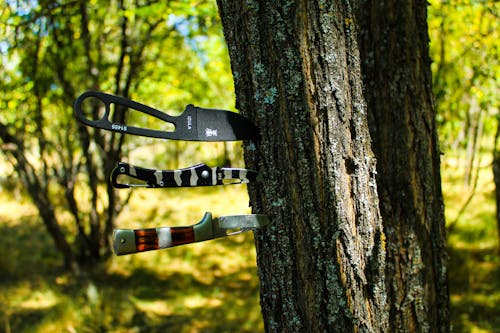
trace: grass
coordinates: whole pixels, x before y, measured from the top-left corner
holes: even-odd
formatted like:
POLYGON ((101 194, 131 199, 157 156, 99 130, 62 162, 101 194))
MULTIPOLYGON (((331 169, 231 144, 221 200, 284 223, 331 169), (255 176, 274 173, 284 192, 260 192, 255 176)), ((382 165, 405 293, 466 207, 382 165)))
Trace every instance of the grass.
POLYGON ((443 185, 443 191, 445 199, 446 217, 450 229, 448 233, 448 245, 450 258, 449 273, 449 282, 451 306, 451 318, 454 332, 500 332, 500 261, 497 228, 495 214, 494 185, 490 159, 484 158, 479 168, 477 185, 474 190, 474 184, 465 185, 463 179, 463 167, 460 160, 454 157, 447 157, 442 165, 443 185), (471 193, 474 193, 470 202, 459 217, 459 212, 465 204, 471 193))
MULTIPOLYGON (((60 259, 36 215, 36 211, 29 203, 13 200, 4 193, 1 198, 0 229, 5 240, 0 246, 0 332, 213 332, 248 332, 263 331, 263 326, 259 306, 255 256, 252 233, 244 233, 236 236, 159 251, 112 258, 86 275, 76 278, 59 269, 60 259)), ((214 215, 233 214, 249 212, 246 190, 242 185, 209 190, 205 189, 188 189, 174 192, 170 191, 138 190, 128 209, 118 221, 120 227, 150 227, 154 225, 182 225, 193 224, 202 217, 204 211, 211 211, 214 215)))
MULTIPOLYGON (((0 191, 0 232, 2 236, 0 247, 0 332, 242 332, 261 332, 263 328, 259 305, 259 295, 252 233, 245 233, 231 237, 159 251, 112 258, 85 275, 77 278, 60 270, 61 259, 53 248, 52 242, 37 217, 35 208, 29 202, 0 191)), ((478 187, 472 200, 449 233, 451 314, 454 332, 500 332, 500 271, 491 170, 485 167, 480 170, 478 187)), ((227 186, 215 188, 160 190, 137 189, 129 206, 118 220, 119 227, 127 228, 193 224, 200 219, 205 211, 211 211, 215 215, 233 214, 249 212, 245 186, 227 186)), ((447 157, 443 166, 443 188, 448 222, 455 220, 471 189, 463 186, 461 179, 464 170, 451 158, 447 157)))

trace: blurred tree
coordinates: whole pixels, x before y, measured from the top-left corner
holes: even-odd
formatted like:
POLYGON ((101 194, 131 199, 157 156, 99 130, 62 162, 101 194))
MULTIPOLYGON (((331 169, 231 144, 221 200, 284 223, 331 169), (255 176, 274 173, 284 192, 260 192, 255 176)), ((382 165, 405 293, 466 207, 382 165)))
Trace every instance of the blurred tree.
POLYGON ((432 0, 430 9, 429 26, 431 34, 431 56, 434 61, 432 65, 433 75, 433 87, 436 99, 437 116, 442 146, 445 151, 449 149, 461 151, 465 168, 464 180, 467 185, 471 185, 473 169, 477 167, 477 153, 481 147, 483 134, 493 137, 495 132, 495 118, 500 106, 498 97, 499 85, 498 77, 500 72, 499 39, 498 23, 500 2, 491 0, 484 1, 456 0, 432 0))
MULTIPOLYGON (((480 166, 479 161, 482 155, 477 152, 493 149, 493 161, 497 161, 495 146, 491 144, 497 128, 498 111, 500 107, 499 90, 500 57, 499 30, 500 2, 492 0, 481 1, 459 0, 431 0, 429 26, 431 34, 431 55, 434 60, 432 67, 433 73, 433 88, 436 98, 437 117, 442 149, 446 152, 458 152, 460 162, 464 168, 464 183, 466 187, 471 186, 470 192, 456 219, 448 224, 448 230, 452 230, 474 196, 480 166)), ((500 191, 500 183, 496 183, 496 193, 500 191)), ((500 236, 500 220, 498 232, 500 236)), ((494 169, 497 163, 492 163, 494 169)))
MULTIPOLYGON (((0 137, 3 153, 13 165, 38 210, 43 221, 64 259, 65 267, 72 267, 97 261, 109 255, 110 249, 108 242, 117 216, 129 198, 116 193, 106 179, 116 162, 131 153, 134 148, 151 141, 137 139, 128 141, 120 134, 96 130, 78 124, 73 116, 72 104, 78 95, 88 89, 101 90, 126 97, 140 96, 140 100, 164 110, 182 110, 186 103, 217 103, 219 108, 229 107, 228 100, 233 100, 231 90, 222 88, 229 85, 230 75, 220 75, 224 68, 224 59, 219 61, 219 77, 212 78, 207 72, 208 62, 199 56, 211 53, 224 57, 223 44, 217 23, 217 11, 213 4, 197 0, 196 5, 190 1, 124 1, 110 2, 94 0, 90 1, 18 1, 6 2, 1 11, 1 33, 0 50, 4 66, 0 69, 2 95, 0 99, 0 137)), ((129 115, 121 109, 113 112, 114 122, 122 122, 129 115)), ((173 152, 179 145, 164 145, 166 152, 173 152)))
POLYGON ((331 2, 309 1, 284 2, 219 0, 218 4, 229 49, 235 83, 238 109, 256 121, 262 132, 262 142, 245 146, 245 157, 249 166, 258 168, 265 176, 260 188, 249 187, 252 206, 258 212, 269 214, 274 223, 264 231, 255 232, 261 291, 261 305, 267 332, 326 332, 445 331, 449 330, 444 223, 439 168, 439 156, 432 98, 425 1, 392 2, 346 1, 331 2), (375 155, 371 152, 368 117, 374 134, 375 155), (376 183, 375 159, 381 158, 381 174, 376 183), (361 30, 361 55, 356 34, 361 30), (362 61, 366 90, 363 94, 362 61), (367 110, 365 96, 369 101, 367 110))
POLYGON ((493 171, 495 187, 496 210, 497 230, 498 236, 499 252, 500 250, 500 115, 497 115, 497 128, 495 136, 493 154, 493 171))

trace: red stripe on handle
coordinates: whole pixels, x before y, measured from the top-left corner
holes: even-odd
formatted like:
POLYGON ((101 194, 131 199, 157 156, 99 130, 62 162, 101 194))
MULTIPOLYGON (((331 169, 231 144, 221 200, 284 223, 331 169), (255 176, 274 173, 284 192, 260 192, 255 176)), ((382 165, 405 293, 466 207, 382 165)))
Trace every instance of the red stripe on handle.
POLYGON ((158 239, 156 229, 152 228, 150 229, 146 229, 134 230, 135 235, 136 247, 137 252, 141 252, 146 251, 159 249, 158 239))
POLYGON ((174 246, 191 243, 195 242, 194 230, 192 226, 187 226, 189 227, 171 227, 170 230, 171 232, 172 246, 174 246))
MULTIPOLYGON (((142 229, 134 230, 135 235, 136 251, 141 252, 160 249, 157 232, 156 228, 151 228, 149 229, 142 229)), ((170 247, 191 243, 195 242, 194 230, 192 226, 185 227, 170 227, 171 243, 170 247)))

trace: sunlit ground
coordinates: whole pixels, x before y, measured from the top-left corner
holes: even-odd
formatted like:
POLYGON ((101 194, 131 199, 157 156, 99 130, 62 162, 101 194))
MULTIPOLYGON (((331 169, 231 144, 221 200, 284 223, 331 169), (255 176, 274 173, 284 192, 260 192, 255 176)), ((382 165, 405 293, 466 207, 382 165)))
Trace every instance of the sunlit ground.
POLYGON ((479 170, 479 176, 474 190, 475 171, 470 186, 464 185, 464 161, 450 156, 446 157, 442 166, 443 182, 443 190, 445 197, 447 222, 450 229, 448 233, 448 240, 450 256, 450 264, 449 275, 453 332, 500 332, 500 263, 497 227, 495 215, 494 186, 491 164, 491 157, 485 154, 481 160, 479 170), (472 199, 465 209, 462 208, 471 194, 474 193, 472 199), (459 216, 460 209, 464 212, 459 216))
MULTIPOLYGON (((232 237, 158 251, 113 258, 87 275, 76 278, 61 271, 59 266, 61 262, 32 205, 23 199, 0 191, 0 230, 2 237, 0 244, 0 332, 258 332, 264 330, 259 307, 254 245, 251 232, 232 237)), ((451 265, 449 269, 453 332, 500 332, 500 273, 491 170, 485 158, 474 197, 449 234, 451 265)), ((204 211, 210 211, 215 215, 249 213, 248 199, 245 186, 224 186, 226 187, 173 190, 149 189, 136 190, 129 207, 121 215, 118 222, 119 227, 128 228, 193 224, 202 218, 204 211)), ((444 191, 446 198, 446 212, 449 223, 454 221, 472 189, 463 185, 461 164, 446 155, 443 167, 444 191)))
MULTIPOLYGON (((262 321, 259 307, 253 236, 251 232, 244 233, 231 237, 173 248, 165 250, 112 258, 108 263, 97 268, 87 276, 76 278, 59 270, 60 259, 53 249, 51 241, 36 217, 36 210, 28 203, 24 203, 2 193, 0 211, 0 226, 3 241, 0 246, 0 332, 251 332, 262 331, 262 321)), ((245 186, 226 186, 213 189, 186 189, 176 191, 152 189, 137 190, 129 207, 118 220, 119 227, 144 227, 193 224, 202 218, 204 211, 210 211, 215 215, 250 213, 245 186)))

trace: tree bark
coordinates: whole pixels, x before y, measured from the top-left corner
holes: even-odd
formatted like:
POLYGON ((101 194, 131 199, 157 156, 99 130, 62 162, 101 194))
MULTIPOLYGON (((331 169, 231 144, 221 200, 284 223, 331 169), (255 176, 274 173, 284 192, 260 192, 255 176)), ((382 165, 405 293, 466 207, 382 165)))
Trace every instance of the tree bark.
POLYGON ((368 105, 369 123, 374 152, 377 159, 377 179, 381 212, 387 241, 386 276, 390 314, 391 330, 401 332, 449 332, 449 301, 446 270, 447 262, 446 242, 443 199, 441 190, 440 161, 433 100, 427 27, 427 2, 414 0, 398 1, 377 1, 357 0, 356 6, 363 74, 365 87, 364 95, 368 105))
POLYGON ((244 144, 246 165, 260 170, 263 180, 258 186, 249 186, 251 204, 255 212, 268 214, 273 223, 266 229, 255 233, 261 292, 261 304, 265 328, 269 332, 386 332, 389 326, 385 290, 385 243, 379 211, 375 175, 375 160, 371 151, 365 104, 362 94, 362 82, 353 13, 348 1, 332 2, 302 1, 289 2, 219 0, 218 5, 228 46, 235 83, 238 109, 261 129, 262 140, 244 144))

